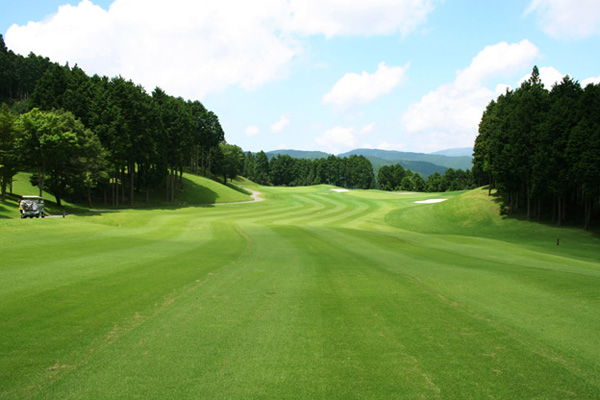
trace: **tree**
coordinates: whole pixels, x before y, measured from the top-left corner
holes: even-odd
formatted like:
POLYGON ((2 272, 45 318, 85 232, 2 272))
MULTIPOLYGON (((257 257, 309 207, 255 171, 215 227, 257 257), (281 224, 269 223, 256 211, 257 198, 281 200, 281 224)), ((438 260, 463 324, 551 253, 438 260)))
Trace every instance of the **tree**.
POLYGON ((262 185, 266 185, 270 184, 270 166, 268 158, 264 151, 260 151, 256 156, 256 169, 255 182, 262 185))
POLYGON ((584 229, 590 229, 594 202, 600 195, 600 85, 589 84, 584 90, 579 102, 579 108, 581 112, 581 120, 572 130, 567 145, 567 155, 570 166, 570 175, 582 191, 584 199, 584 229))
POLYGON ((269 165, 271 182, 277 186, 290 186, 290 185, 294 178, 292 172, 294 168, 295 159, 288 155, 283 155, 279 154, 271 160, 269 165))
POLYGON ((222 172, 224 179, 224 183, 227 184, 227 178, 234 179, 241 173, 243 166, 244 159, 244 155, 242 150, 239 146, 227 144, 222 144, 219 146, 223 155, 224 161, 222 172))
POLYGON ((72 113, 63 111, 45 112, 38 109, 34 109, 20 117, 21 135, 17 141, 17 147, 22 158, 23 164, 37 170, 40 197, 45 186, 55 196, 58 207, 62 205, 61 199, 66 195, 71 194, 76 187, 91 187, 95 183, 91 176, 98 176, 98 166, 101 156, 101 147, 94 134, 85 128, 81 122, 74 117, 72 113))
POLYGON ((6 193, 7 187, 11 184, 13 176, 18 172, 18 159, 16 147, 16 139, 18 131, 16 122, 17 118, 12 113, 7 105, 3 102, 0 112, 0 181, 2 201, 6 201, 6 193))

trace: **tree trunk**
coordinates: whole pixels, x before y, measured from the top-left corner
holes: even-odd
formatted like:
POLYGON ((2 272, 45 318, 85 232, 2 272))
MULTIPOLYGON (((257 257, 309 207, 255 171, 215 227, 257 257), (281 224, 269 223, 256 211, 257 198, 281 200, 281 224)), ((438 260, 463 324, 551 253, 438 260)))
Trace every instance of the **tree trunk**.
POLYGON ((39 182, 39 197, 42 197, 43 195, 44 180, 45 172, 45 168, 43 165, 41 172, 39 182))
POLYGON ((171 169, 171 202, 174 202, 175 198, 175 186, 177 178, 177 174, 175 169, 171 169))
POLYGON ((126 177, 125 166, 123 166, 121 172, 121 181, 122 185, 121 190, 121 204, 125 204, 125 186, 124 182, 126 181, 126 177))
POLYGON ((166 200, 169 201, 170 201, 170 195, 169 191, 170 187, 170 174, 168 170, 167 169, 167 174, 165 178, 166 192, 166 200))
POLYGON ((115 172, 114 191, 114 203, 113 201, 114 206, 118 206, 119 202, 119 177, 119 173, 120 169, 118 165, 116 165, 115 172))
POLYGON ((205 161, 205 155, 204 146, 201 146, 200 149, 200 167, 201 171, 200 171, 202 176, 206 176, 205 161))
POLYGON ((562 214, 563 210, 562 203, 562 197, 559 196, 557 199, 558 200, 557 209, 558 213, 557 220, 557 226, 562 226, 562 220, 563 218, 562 214))
POLYGON ((527 191, 527 220, 530 220, 531 218, 531 201, 530 190, 528 186, 527 191))
POLYGON ((590 226, 591 217, 592 209, 593 204, 591 196, 585 196, 584 203, 584 230, 589 230, 590 226))
POLYGON ((133 162, 130 162, 129 170, 130 182, 130 206, 133 207, 134 205, 134 184, 135 166, 135 162, 131 161, 133 162))

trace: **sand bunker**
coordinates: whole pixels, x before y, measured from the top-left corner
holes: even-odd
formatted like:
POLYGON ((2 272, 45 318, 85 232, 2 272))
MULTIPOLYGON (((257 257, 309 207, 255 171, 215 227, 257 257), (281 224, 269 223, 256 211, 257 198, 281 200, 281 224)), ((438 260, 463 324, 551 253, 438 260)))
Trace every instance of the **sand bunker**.
POLYGON ((350 190, 346 189, 331 189, 332 191, 339 192, 347 192, 350 190))
POLYGON ((416 201, 413 203, 422 204, 427 204, 443 202, 444 201, 448 199, 427 199, 429 200, 416 201))

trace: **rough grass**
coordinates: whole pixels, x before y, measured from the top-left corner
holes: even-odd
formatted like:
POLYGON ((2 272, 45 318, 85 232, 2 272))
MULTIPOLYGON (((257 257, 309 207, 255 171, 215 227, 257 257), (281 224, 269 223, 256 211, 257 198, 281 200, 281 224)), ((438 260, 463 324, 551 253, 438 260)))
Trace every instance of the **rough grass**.
POLYGON ((413 201, 442 196, 358 191, 335 193, 327 186, 282 189, 254 187, 266 200, 259 203, 158 210, 129 210, 101 215, 70 216, 64 219, 0 220, 0 317, 2 333, 0 344, 0 399, 161 398, 271 399, 275 398, 536 399, 598 398, 600 394, 600 240, 589 233, 501 218, 484 190, 446 194, 444 203, 415 205, 413 201), (556 234, 562 236, 559 248, 555 245, 556 234))

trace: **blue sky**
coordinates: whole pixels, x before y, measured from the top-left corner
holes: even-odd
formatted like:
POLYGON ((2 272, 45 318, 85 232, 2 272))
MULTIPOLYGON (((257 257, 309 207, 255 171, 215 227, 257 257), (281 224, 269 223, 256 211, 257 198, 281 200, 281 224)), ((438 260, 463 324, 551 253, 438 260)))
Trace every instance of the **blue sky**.
POLYGON ((61 63, 77 64, 89 74, 120 75, 144 86, 149 93, 158 86, 172 95, 200 101, 219 116, 228 141, 250 151, 283 149, 316 150, 337 154, 359 147, 422 152, 471 146, 477 134, 477 124, 486 105, 508 87, 515 88, 537 64, 547 88, 567 74, 585 84, 600 82, 600 8, 595 0, 470 1, 462 0, 263 0, 251 2, 240 0, 200 1, 188 0, 33 0, 13 1, 1 0, 0 30, 9 49, 25 55, 32 51, 61 63))

